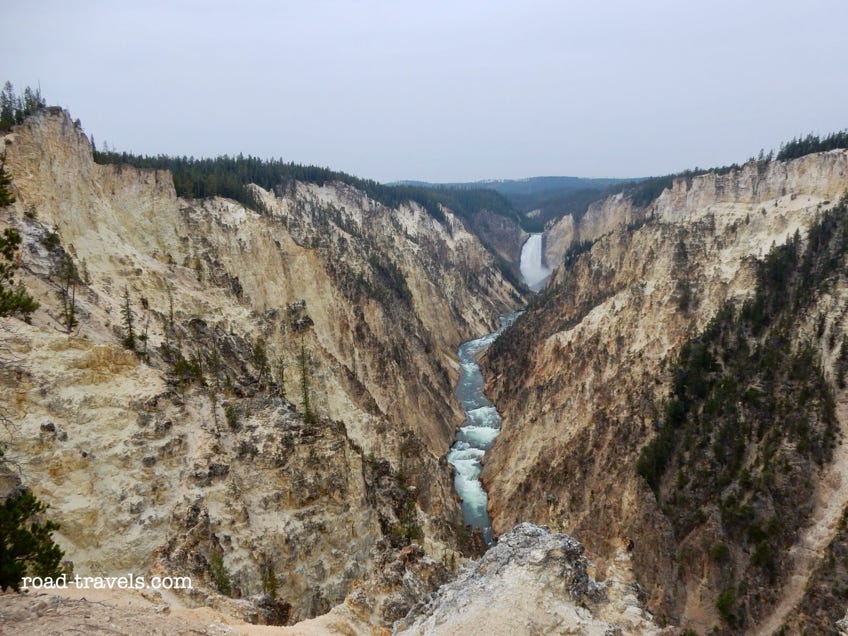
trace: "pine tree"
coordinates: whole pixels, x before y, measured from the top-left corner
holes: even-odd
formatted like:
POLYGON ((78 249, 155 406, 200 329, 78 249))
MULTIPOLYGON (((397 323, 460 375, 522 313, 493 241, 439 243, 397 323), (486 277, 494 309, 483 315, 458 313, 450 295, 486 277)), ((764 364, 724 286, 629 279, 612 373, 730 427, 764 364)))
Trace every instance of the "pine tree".
POLYGON ((215 586, 220 593, 229 596, 232 592, 232 583, 230 574, 223 562, 223 553, 215 549, 210 555, 208 564, 209 574, 212 581, 215 586))
POLYGON ((11 178, 6 171, 4 167, 0 166, 0 208, 10 205, 16 200, 9 188, 11 184, 11 178))
POLYGON ((277 360, 276 364, 278 372, 278 380, 279 384, 280 396, 284 399, 286 399, 285 378, 286 365, 284 359, 281 355, 277 360))
POLYGON ((9 130, 13 125, 23 123, 27 116, 44 107, 46 103, 41 94, 40 88, 34 89, 26 87, 22 96, 17 96, 11 83, 7 81, 0 95, 0 131, 9 130))
POLYGON ((46 506, 27 489, 20 489, 7 497, 0 505, 0 587, 4 591, 10 588, 18 592, 23 576, 58 577, 61 573, 60 562, 65 553, 52 541, 51 534, 60 527, 56 522, 40 520, 46 506))
POLYGON ((78 273, 77 269, 70 255, 63 253, 60 259, 58 270, 60 287, 59 296, 62 302, 62 323, 69 334, 78 323, 76 316, 75 296, 78 273))
POLYGON ((253 361, 256 368, 260 385, 264 385, 266 377, 269 375, 270 371, 268 358, 266 348, 261 338, 258 338, 253 349, 253 361))
MULTIPOLYGON (((164 338, 162 346, 165 359, 169 362, 173 361, 175 350, 172 341, 175 336, 175 329, 174 308, 172 291, 170 285, 166 285, 166 290, 168 298, 169 308, 168 317, 164 329, 164 338)), ((177 346, 177 351, 180 349, 177 346)))
POLYGON ((136 343, 136 337, 134 331, 134 313, 131 306, 130 296, 127 288, 126 288, 123 296, 124 304, 122 311, 124 334, 122 342, 124 346, 128 349, 135 351, 136 343))
POLYGON ((317 419, 315 414, 312 409, 310 399, 309 374, 307 353, 302 339, 301 342, 301 350, 299 358, 299 362, 301 377, 301 385, 304 420, 307 423, 312 424, 316 423, 317 419))
POLYGON ((40 93, 40 88, 33 89, 28 86, 24 89, 23 100, 23 106, 24 116, 35 112, 46 105, 40 93))
POLYGON ((0 130, 8 130, 15 122, 15 97, 13 87, 11 82, 7 81, 0 95, 0 130))
POLYGON ((276 600, 279 586, 279 583, 272 565, 270 563, 265 566, 265 574, 263 578, 263 590, 270 596, 272 600, 276 600))
POLYGON ((12 228, 6 228, 0 238, 0 254, 4 258, 0 263, 0 316, 8 316, 21 313, 26 321, 39 305, 26 291, 23 285, 14 285, 14 275, 19 266, 17 259, 18 249, 21 242, 20 234, 12 228))

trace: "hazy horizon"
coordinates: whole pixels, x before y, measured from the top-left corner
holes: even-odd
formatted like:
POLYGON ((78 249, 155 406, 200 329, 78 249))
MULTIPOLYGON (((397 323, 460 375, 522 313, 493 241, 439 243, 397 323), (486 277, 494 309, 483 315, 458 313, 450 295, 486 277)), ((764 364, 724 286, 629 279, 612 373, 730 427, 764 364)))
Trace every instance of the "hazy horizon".
POLYGON ((728 2, 550 2, 337 2, 326 0, 307 3, 251 1, 234 6, 224 2, 72 3, 11 1, 2 9, 8 29, 0 43, 0 81, 10 80, 19 89, 40 84, 48 103, 66 107, 98 144, 138 153, 204 156, 242 153, 328 167, 385 182, 407 180, 454 182, 527 178, 547 175, 592 178, 632 178, 737 163, 799 135, 845 130, 848 87, 842 80, 848 55, 841 42, 848 5, 828 0, 801 4, 782 0, 757 7, 728 2))

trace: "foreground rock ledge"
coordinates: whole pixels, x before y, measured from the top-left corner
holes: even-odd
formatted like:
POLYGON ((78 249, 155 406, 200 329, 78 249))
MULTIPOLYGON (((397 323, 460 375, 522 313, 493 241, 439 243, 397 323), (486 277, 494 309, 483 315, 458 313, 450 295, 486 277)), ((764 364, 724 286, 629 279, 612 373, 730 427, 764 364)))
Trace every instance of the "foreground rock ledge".
MULTIPOLYGON (((590 564, 583 555, 583 546, 571 536, 551 532, 545 527, 522 522, 500 538, 499 543, 478 560, 467 564, 453 581, 442 586, 425 605, 412 611, 406 618, 395 624, 395 634, 428 634, 571 634, 606 635, 636 633, 641 634, 676 634, 678 629, 661 630, 639 603, 637 585, 610 579, 603 583, 596 582, 588 574, 590 564)), ((630 560, 623 554, 622 563, 630 560)))
MULTIPOLYGON (((426 604, 420 605, 393 626, 396 634, 452 634, 492 636, 502 634, 583 634, 588 635, 679 634, 678 628, 659 629, 638 601, 638 590, 630 574, 629 555, 623 550, 612 566, 604 583, 595 582, 589 575, 591 565, 583 555, 583 546, 573 538, 524 522, 505 535, 483 557, 462 567, 454 580, 440 587, 426 604)), ((154 599, 132 592, 108 591, 94 594, 90 591, 65 592, 64 597, 41 593, 29 595, 0 595, 0 634, 13 633, 61 634, 79 630, 89 634, 202 634, 207 636, 285 634, 302 636, 324 634, 386 634, 384 627, 365 623, 351 610, 350 599, 323 616, 286 627, 248 625, 214 608, 171 608, 164 599, 154 599)))

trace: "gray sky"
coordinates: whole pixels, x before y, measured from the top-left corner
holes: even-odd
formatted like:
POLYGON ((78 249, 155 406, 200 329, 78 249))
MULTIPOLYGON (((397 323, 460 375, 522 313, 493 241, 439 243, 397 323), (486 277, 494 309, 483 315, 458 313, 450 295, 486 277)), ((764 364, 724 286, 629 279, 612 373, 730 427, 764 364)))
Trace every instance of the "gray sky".
POLYGON ((375 0, 219 1, 63 1, 5 0, 0 11, 0 81, 11 80, 18 89, 39 83, 49 103, 65 106, 100 143, 135 152, 206 156, 240 152, 326 166, 383 181, 410 179, 444 181, 548 175, 639 176, 738 162, 803 132, 825 133, 848 128, 848 3, 843 0, 612 0, 544 2, 375 0))

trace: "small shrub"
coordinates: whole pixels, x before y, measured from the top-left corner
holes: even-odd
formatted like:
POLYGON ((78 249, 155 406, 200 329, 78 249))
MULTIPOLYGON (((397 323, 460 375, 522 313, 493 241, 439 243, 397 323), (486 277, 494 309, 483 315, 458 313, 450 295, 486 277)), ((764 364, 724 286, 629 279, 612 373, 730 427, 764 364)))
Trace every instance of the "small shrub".
POLYGON ((757 542, 751 560, 754 565, 760 567, 771 577, 775 574, 777 565, 775 559, 775 554, 770 542, 764 539, 757 542))
POLYGON ((225 408, 225 415, 227 423, 233 431, 238 431, 240 428, 239 416, 237 410, 232 404, 228 404, 225 408))
POLYGON ((42 237, 40 241, 48 251, 52 251, 59 247, 60 243, 60 239, 59 234, 55 231, 50 231, 42 237))
POLYGON ((193 381, 197 381, 198 383, 202 383, 204 379, 203 372, 203 368, 199 358, 193 356, 189 359, 186 359, 181 352, 177 351, 173 368, 173 373, 181 384, 187 384, 193 381))
POLYGON ((239 444, 237 452, 239 458, 251 457, 252 458, 256 456, 259 452, 257 447, 252 443, 246 440, 242 440, 239 444))
POLYGON ((737 619, 734 613, 736 600, 735 595, 735 591, 733 587, 729 587, 722 591, 716 602, 716 608, 723 620, 733 628, 736 624, 737 619))
POLYGON ((223 563, 223 557, 221 552, 215 551, 210 556, 208 569, 211 581, 219 592, 225 595, 230 596, 232 592, 232 586, 230 574, 223 563))
POLYGON ((263 591, 271 596, 272 599, 276 599, 279 585, 278 580, 274 571, 273 566, 269 564, 266 567, 265 574, 263 578, 263 591))
POLYGON ((716 542, 710 549, 710 556, 713 560, 717 561, 722 562, 729 560, 730 554, 729 547, 725 543, 721 542, 716 542))

